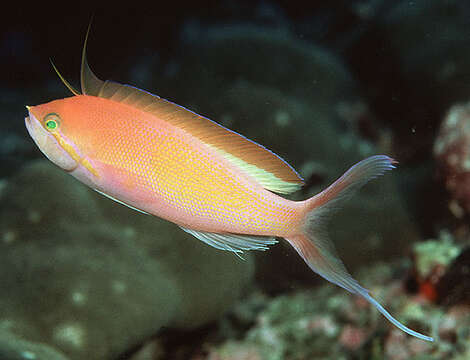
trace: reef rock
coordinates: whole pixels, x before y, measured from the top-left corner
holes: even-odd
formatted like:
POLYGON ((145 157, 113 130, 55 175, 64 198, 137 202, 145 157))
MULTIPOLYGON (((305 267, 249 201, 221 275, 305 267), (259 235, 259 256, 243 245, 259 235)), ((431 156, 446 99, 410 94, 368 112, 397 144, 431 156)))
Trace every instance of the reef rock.
POLYGON ((443 179, 447 189, 450 193, 454 201, 449 204, 450 209, 457 217, 461 217, 466 213, 470 213, 470 103, 466 103, 452 106, 449 111, 442 124, 434 144, 434 153, 439 169, 440 175, 443 179))
MULTIPOLYGON (((470 349, 468 338, 468 331, 470 324, 470 308, 466 306, 439 307, 426 301, 422 296, 406 293, 402 276, 410 266, 410 261, 401 261, 391 264, 380 264, 364 267, 358 276, 359 282, 369 284, 369 289, 396 318, 416 330, 431 334, 437 339, 434 343, 426 342, 406 334, 391 324, 374 308, 364 300, 330 284, 326 284, 313 290, 301 290, 251 303, 252 313, 251 323, 246 322, 244 315, 246 310, 233 312, 230 317, 223 318, 221 329, 225 329, 227 336, 224 342, 212 343, 208 340, 204 348, 210 349, 208 356, 200 358, 210 360, 227 360, 250 359, 256 360, 351 359, 428 359, 432 360, 449 359, 456 360, 467 359, 470 349), (240 336, 232 336, 237 332, 230 327, 237 328, 241 325, 250 327, 240 336)), ((246 298, 234 309, 239 309, 251 304, 246 298)))
POLYGON ((70 360, 64 354, 52 348, 46 344, 36 343, 20 338, 13 334, 3 330, 0 330, 0 359, 5 360, 70 360))

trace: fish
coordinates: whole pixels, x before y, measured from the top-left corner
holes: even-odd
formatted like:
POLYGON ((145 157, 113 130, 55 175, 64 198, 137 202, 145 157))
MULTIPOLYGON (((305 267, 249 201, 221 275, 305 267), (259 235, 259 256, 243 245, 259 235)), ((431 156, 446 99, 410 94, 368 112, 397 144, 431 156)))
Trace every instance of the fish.
POLYGON ((367 182, 395 168, 396 161, 387 155, 375 155, 358 162, 324 190, 308 199, 300 201, 289 200, 284 196, 299 190, 304 183, 300 175, 283 159, 263 146, 205 117, 151 93, 132 86, 99 79, 92 71, 87 61, 86 48, 90 28, 88 28, 82 52, 81 67, 81 92, 75 89, 61 74, 51 60, 54 70, 73 96, 34 106, 27 106, 26 129, 42 153, 54 164, 97 192, 137 211, 165 219, 176 224, 183 230, 212 247, 237 254, 250 250, 266 250, 280 239, 286 240, 297 252, 311 269, 325 279, 368 301, 394 325, 408 334, 429 342, 435 339, 410 329, 398 321, 351 276, 337 255, 333 244, 328 237, 326 226, 333 213, 367 182))

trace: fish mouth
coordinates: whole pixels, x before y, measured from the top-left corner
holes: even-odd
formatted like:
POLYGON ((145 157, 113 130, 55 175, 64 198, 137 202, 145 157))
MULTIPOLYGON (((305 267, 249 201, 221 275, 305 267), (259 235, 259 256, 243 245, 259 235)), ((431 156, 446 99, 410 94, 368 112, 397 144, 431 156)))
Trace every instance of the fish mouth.
POLYGON ((70 172, 74 170, 78 167, 78 162, 62 147, 54 136, 42 126, 40 122, 39 122, 28 108, 29 116, 25 117, 25 125, 28 132, 33 140, 45 156, 52 162, 66 171, 70 172))

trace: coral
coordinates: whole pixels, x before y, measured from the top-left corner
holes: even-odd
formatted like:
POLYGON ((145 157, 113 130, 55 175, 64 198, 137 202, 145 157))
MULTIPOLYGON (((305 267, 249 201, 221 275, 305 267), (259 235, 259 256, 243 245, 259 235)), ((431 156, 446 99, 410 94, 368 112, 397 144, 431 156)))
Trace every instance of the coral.
POLYGON ((418 243, 413 246, 414 261, 418 277, 422 279, 428 278, 434 270, 437 265, 445 268, 449 266, 452 262, 460 253, 460 247, 453 243, 453 239, 450 233, 443 230, 440 234, 439 238, 435 240, 428 240, 424 242, 418 243))
POLYGON ((112 359, 156 333, 162 326, 186 328, 195 327, 215 319, 227 309, 250 281, 253 269, 249 256, 243 262, 236 256, 213 249, 186 234, 174 225, 154 217, 142 215, 95 193, 47 161, 42 160, 30 164, 8 181, 1 191, 0 234, 0 263, 2 267, 0 278, 0 323, 7 324, 10 332, 28 342, 43 343, 66 354, 72 359, 112 359))
POLYGON ((434 155, 439 168, 440 174, 444 180, 446 188, 450 193, 454 201, 449 205, 450 208, 457 217, 462 217, 464 213, 470 213, 470 103, 451 106, 442 124, 434 144, 434 155))
POLYGON ((413 245, 413 268, 407 282, 408 288, 416 290, 419 294, 427 299, 443 306, 466 305, 470 305, 470 283, 468 280, 468 266, 470 259, 470 247, 459 245, 448 231, 444 230, 440 232, 438 239, 433 239, 413 245))
POLYGON ((438 282, 436 285, 436 291, 438 295, 438 301, 440 304, 448 306, 453 305, 465 305, 470 306, 470 282, 468 278, 470 259, 470 247, 467 246, 461 250, 459 255, 446 269, 445 273, 440 277, 438 282))
MULTIPOLYGON (((257 311, 256 320, 246 334, 239 341, 230 339, 219 345, 213 346, 206 344, 210 349, 207 359, 216 359, 231 360, 249 351, 251 358, 256 360, 345 359, 355 358, 376 359, 427 359, 431 360, 446 359, 452 360, 463 359, 470 350, 468 339, 470 324, 470 308, 466 306, 453 306, 447 309, 425 302, 423 298, 406 294, 402 285, 394 276, 410 266, 410 261, 402 261, 391 265, 380 264, 365 267, 361 270, 359 278, 362 284, 367 284, 374 295, 401 321, 415 329, 433 334, 437 338, 434 343, 425 342, 407 335, 384 320, 378 312, 362 299, 351 295, 332 285, 325 285, 313 290, 300 290, 293 293, 266 300, 265 306, 257 311)), ((238 312, 231 315, 236 317, 238 312)))
MULTIPOLYGON (((5 360, 70 360, 64 354, 53 348, 41 343, 36 343, 20 338, 6 330, 0 330, 0 359, 5 360)), ((2 324, 2 327, 6 324, 2 324)))
POLYGON ((259 350, 254 347, 247 346, 236 342, 229 342, 222 347, 216 351, 211 352, 207 359, 208 360, 263 360, 263 356, 260 354, 259 350))
POLYGON ((157 339, 153 339, 153 340, 145 344, 135 353, 128 359, 131 360, 163 360, 165 359, 164 355, 164 351, 161 344, 157 339))
POLYGON ((334 289, 328 286, 313 292, 300 292, 296 294, 280 296, 270 300, 266 300, 265 308, 257 315, 255 325, 248 331, 243 340, 236 345, 233 341, 223 345, 219 348, 214 348, 208 358, 217 359, 216 354, 220 355, 222 359, 236 359, 236 355, 242 349, 250 349, 254 359, 271 360, 319 358, 330 352, 329 345, 332 341, 336 341, 340 333, 335 312, 340 312, 346 301, 346 296, 333 297, 334 289))

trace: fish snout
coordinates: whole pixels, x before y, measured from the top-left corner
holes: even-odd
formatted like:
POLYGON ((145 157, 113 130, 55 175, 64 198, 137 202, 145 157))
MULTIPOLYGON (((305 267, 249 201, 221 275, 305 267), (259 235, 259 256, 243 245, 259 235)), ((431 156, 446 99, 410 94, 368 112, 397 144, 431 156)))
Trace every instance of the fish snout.
POLYGON ((48 159, 61 168, 66 171, 72 171, 77 168, 78 164, 72 157, 59 143, 52 133, 45 129, 32 113, 29 107, 28 108, 29 116, 25 117, 25 125, 28 132, 33 140, 42 152, 48 159))

